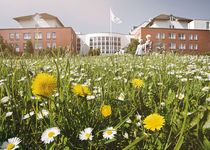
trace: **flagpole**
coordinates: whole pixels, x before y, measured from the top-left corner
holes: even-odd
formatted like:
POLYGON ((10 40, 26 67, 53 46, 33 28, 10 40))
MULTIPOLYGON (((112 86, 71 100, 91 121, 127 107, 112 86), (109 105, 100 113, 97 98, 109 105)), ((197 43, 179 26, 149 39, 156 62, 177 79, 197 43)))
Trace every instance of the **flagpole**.
MULTIPOLYGON (((111 52, 111 45, 112 31, 112 25, 111 14, 110 17, 110 31, 109 44, 109 55, 111 52)), ((111 12, 111 6, 110 8, 110 14, 111 12)))

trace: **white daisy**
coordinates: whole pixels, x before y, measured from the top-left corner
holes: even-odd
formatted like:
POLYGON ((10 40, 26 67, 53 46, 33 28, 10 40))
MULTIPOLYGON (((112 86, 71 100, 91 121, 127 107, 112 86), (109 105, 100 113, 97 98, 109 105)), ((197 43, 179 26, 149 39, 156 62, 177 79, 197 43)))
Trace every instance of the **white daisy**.
POLYGON ((14 113, 12 112, 7 112, 6 115, 6 117, 8 117, 12 115, 14 113))
POLYGON ((126 123, 131 123, 133 121, 129 118, 127 118, 126 121, 126 123))
POLYGON ((140 114, 136 114, 136 120, 140 120, 139 121, 141 120, 141 115, 140 114))
POLYGON ((9 98, 10 97, 6 96, 1 99, 1 103, 3 103, 3 104, 8 102, 9 100, 9 98))
POLYGON ((119 97, 117 99, 121 101, 124 101, 125 97, 124 93, 120 93, 119 97))
POLYGON ((92 132, 93 128, 88 127, 90 128, 85 128, 83 132, 82 130, 79 135, 79 139, 83 141, 84 140, 92 140, 93 137, 92 132))
POLYGON ((42 141, 46 144, 51 143, 53 140, 54 142, 54 137, 55 137, 60 134, 60 129, 57 127, 52 127, 54 128, 49 128, 47 129, 42 133, 41 140, 42 141))
POLYGON ((205 87, 202 88, 203 93, 204 92, 208 92, 210 88, 210 87, 205 86, 205 87))
POLYGON ((49 115, 49 111, 48 111, 44 109, 42 111, 38 113, 38 119, 43 119, 43 118, 48 116, 49 115))
POLYGON ((93 95, 89 95, 85 98, 88 100, 92 100, 95 99, 95 96, 93 95))
POLYGON ((8 141, 6 141, 2 144, 1 149, 4 150, 14 150, 18 148, 19 146, 18 145, 21 141, 19 138, 15 137, 13 138, 8 139, 8 141))
POLYGON ((117 134, 116 128, 115 130, 113 127, 108 127, 103 133, 103 137, 106 139, 113 139, 115 134, 117 134))
POLYGON ((123 136, 124 138, 128 139, 129 137, 127 132, 125 132, 123 136))
POLYGON ((176 98, 179 98, 177 99, 182 100, 184 98, 184 94, 182 93, 181 93, 178 95, 177 93, 176 98))
POLYGON ((35 114, 33 110, 31 113, 30 111, 30 113, 23 116, 22 120, 23 120, 27 119, 35 114))

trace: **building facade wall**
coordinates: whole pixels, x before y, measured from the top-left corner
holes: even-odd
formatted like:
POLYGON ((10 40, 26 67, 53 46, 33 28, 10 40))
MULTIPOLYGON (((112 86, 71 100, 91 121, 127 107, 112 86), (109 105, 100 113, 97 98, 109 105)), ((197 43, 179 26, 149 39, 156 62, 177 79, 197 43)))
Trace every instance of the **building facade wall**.
POLYGON ((210 51, 210 31, 206 30, 200 30, 180 29, 174 29, 154 28, 141 28, 141 33, 140 38, 142 38, 145 42, 146 40, 146 35, 149 34, 151 35, 151 40, 153 44, 152 45, 152 49, 156 50, 156 49, 160 48, 160 46, 161 44, 163 49, 169 50, 186 51, 196 51, 203 52, 210 51), (172 36, 170 35, 175 34, 172 36), (173 46, 176 45, 175 47, 173 46))
POLYGON ((194 20, 190 22, 188 27, 190 28, 188 29, 197 29, 206 30, 210 30, 210 21, 208 20, 194 20))
POLYGON ((164 21, 159 20, 155 20, 157 21, 153 21, 155 22, 149 27, 154 28, 174 28, 183 29, 187 29, 188 27, 188 22, 178 21, 174 21, 166 20, 168 21, 162 20, 164 21))
POLYGON ((17 52, 24 52, 24 46, 27 40, 31 40, 32 43, 35 50, 42 49, 51 48, 62 47, 66 47, 70 50, 75 52, 76 50, 76 35, 74 31, 71 27, 65 27, 61 28, 22 28, 4 29, 0 29, 0 34, 4 39, 7 43, 9 43, 13 45, 17 52))
POLYGON ((127 46, 130 42, 130 35, 121 34, 117 33, 111 33, 113 34, 107 33, 95 33, 91 34, 79 35, 78 36, 80 39, 80 53, 83 54, 87 54, 90 48, 91 49, 95 49, 99 48, 102 54, 109 54, 114 53, 127 46))

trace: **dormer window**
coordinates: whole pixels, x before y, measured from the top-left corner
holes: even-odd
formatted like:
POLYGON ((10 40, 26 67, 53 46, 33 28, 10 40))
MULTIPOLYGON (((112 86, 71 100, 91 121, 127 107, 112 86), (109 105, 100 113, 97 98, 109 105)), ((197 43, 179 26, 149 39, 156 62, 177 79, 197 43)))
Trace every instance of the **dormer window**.
POLYGON ((170 15, 170 21, 175 21, 175 17, 172 15, 170 15))
POLYGON ((210 22, 206 22, 206 29, 210 29, 210 22))

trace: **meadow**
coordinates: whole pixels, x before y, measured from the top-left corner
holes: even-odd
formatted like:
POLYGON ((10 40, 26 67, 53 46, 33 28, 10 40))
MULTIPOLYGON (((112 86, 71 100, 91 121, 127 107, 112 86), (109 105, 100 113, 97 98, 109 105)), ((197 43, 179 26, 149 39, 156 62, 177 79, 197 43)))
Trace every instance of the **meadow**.
POLYGON ((1 149, 13 150, 17 148, 27 150, 55 149, 56 150, 74 150, 93 149, 126 150, 130 149, 159 150, 205 150, 210 149, 210 56, 197 56, 169 54, 155 54, 138 57, 130 55, 123 55, 83 57, 77 56, 56 57, 18 58, 0 58, 0 143, 1 149))

